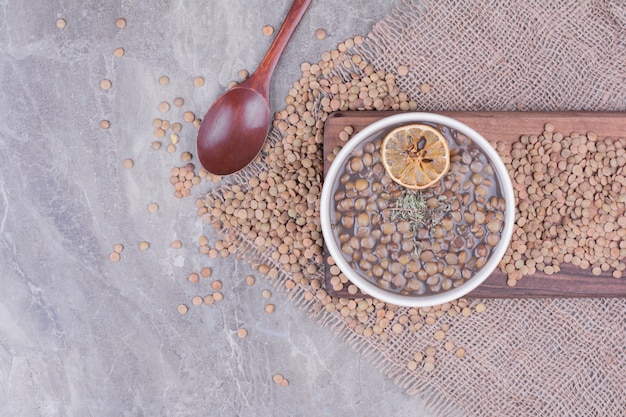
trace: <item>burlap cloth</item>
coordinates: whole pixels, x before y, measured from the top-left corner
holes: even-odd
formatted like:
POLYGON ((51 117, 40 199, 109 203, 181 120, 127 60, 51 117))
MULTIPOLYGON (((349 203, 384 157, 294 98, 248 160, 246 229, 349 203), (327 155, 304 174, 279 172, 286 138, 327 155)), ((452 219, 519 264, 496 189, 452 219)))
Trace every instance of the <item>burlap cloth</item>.
MULTIPOLYGON (((487 307, 486 312, 468 316, 443 316, 434 327, 426 326, 415 332, 387 332, 387 337, 363 336, 349 327, 340 310, 328 311, 320 301, 327 297, 323 288, 291 282, 284 294, 322 324, 330 327, 358 352, 375 364, 409 394, 423 396, 435 415, 446 416, 596 415, 609 416, 626 415, 626 299, 503 299, 481 300, 487 307), (450 325, 446 338, 467 350, 463 359, 440 349, 433 372, 426 372, 422 366, 410 371, 406 365, 415 352, 440 342, 433 339, 433 331, 443 324, 450 325)), ((623 2, 577 1, 528 2, 524 0, 481 1, 477 0, 446 0, 426 2, 407 1, 376 25, 356 51, 376 67, 395 74, 401 64, 409 67, 408 75, 396 77, 396 82, 417 104, 417 110, 522 110, 545 111, 570 110, 625 111, 626 106, 626 6, 623 2), (432 90, 425 95, 418 87, 427 82, 432 90)), ((237 254, 255 266, 265 265, 270 268, 268 279, 282 290, 291 275, 271 255, 277 248, 269 247, 262 253, 239 228, 225 227, 216 219, 209 219, 237 254)), ((221 198, 235 184, 247 184, 251 178, 275 168, 261 158, 241 173, 226 179, 212 194, 212 198, 221 198)), ((268 138, 269 145, 274 146, 281 141, 281 134, 275 129, 268 138)), ((324 269, 320 268, 311 278, 322 280, 324 269)), ((396 317, 407 310, 399 308, 396 317)))

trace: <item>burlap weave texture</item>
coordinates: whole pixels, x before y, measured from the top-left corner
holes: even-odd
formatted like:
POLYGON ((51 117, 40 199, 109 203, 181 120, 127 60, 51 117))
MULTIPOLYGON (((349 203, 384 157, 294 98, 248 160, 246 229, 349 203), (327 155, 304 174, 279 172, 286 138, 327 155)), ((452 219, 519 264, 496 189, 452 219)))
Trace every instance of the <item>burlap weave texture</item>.
MULTIPOLYGON (((545 2, 457 0, 424 2, 408 1, 377 25, 357 51, 376 67, 394 74, 401 64, 410 68, 407 76, 396 76, 397 83, 423 111, 482 110, 554 111, 559 110, 625 111, 626 105, 626 3, 591 1, 549 1, 545 2), (419 87, 425 83, 431 87, 426 94, 419 87)), ((504 416, 535 415, 623 415, 626 408, 626 299, 566 299, 484 300, 488 311, 468 318, 448 317, 442 321, 450 326, 449 337, 456 345, 467 347, 467 355, 461 359, 440 357, 433 372, 409 371, 405 365, 413 353, 432 342, 432 332, 391 334, 387 340, 363 337, 349 329, 338 311, 329 312, 321 306, 318 297, 304 297, 312 289, 297 287, 286 294, 322 324, 330 326, 359 352, 376 364, 407 393, 425 396, 436 415, 504 416)), ((253 264, 267 264, 278 270, 270 280, 280 288, 290 276, 271 256, 271 248, 263 253, 244 235, 230 228, 220 230, 238 244, 238 253, 253 264)), ((273 168, 261 160, 222 185, 214 194, 218 197, 234 183, 247 183, 248 179, 273 168)), ((269 144, 275 144, 281 140, 279 132, 270 133, 269 144)))
POLYGON ((519 1, 449 0, 426 2, 405 0, 405 5, 375 26, 365 45, 366 55, 376 67, 393 70, 400 64, 409 65, 409 75, 399 78, 399 85, 405 91, 415 93, 420 108, 428 110, 479 110, 492 111, 509 110, 532 111, 577 110, 601 111, 623 110, 625 106, 626 60, 626 8, 623 2, 583 1, 551 1, 531 2, 519 1), (431 93, 420 95, 416 87, 425 81, 432 86, 431 93))

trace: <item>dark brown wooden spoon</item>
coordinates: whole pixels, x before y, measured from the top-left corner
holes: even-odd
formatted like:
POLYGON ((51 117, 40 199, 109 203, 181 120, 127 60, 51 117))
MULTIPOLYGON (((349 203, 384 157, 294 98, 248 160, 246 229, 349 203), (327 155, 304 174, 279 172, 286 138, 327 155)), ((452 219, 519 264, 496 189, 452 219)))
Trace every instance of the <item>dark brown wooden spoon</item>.
POLYGON ((312 1, 313 0, 295 0, 269 49, 256 71, 247 79, 221 96, 210 108, 202 120, 197 139, 197 154, 203 167, 213 174, 226 175, 239 171, 247 165, 257 156, 263 145, 270 126, 269 89, 273 72, 288 42, 312 1))

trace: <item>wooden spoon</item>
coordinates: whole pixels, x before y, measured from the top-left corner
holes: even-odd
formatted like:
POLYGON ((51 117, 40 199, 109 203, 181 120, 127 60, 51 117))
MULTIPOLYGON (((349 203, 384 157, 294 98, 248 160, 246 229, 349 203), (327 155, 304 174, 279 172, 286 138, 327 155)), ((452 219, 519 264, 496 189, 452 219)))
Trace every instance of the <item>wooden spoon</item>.
POLYGON ((213 174, 226 175, 241 170, 254 159, 262 148, 270 126, 269 88, 273 72, 288 42, 306 11, 312 0, 295 0, 292 5, 282 25, 265 56, 256 71, 247 79, 221 96, 210 108, 202 120, 197 139, 197 152, 201 165, 213 174))

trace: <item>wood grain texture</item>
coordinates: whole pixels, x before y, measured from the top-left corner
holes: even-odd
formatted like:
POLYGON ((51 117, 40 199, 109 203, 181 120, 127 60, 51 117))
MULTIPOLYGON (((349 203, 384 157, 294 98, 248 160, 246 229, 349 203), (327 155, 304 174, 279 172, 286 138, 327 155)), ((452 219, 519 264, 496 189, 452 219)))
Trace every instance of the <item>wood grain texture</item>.
MULTIPOLYGON (((618 112, 443 112, 438 113, 457 119, 480 133, 493 144, 499 141, 510 145, 525 134, 542 134, 544 125, 548 122, 554 125, 555 130, 567 134, 574 131, 582 133, 594 131, 600 136, 626 137, 626 113, 618 112)), ((548 275, 539 272, 521 279, 515 287, 509 287, 506 282, 506 276, 497 270, 482 284, 466 297, 470 298, 518 298, 541 297, 626 297, 626 278, 615 279, 608 272, 598 276, 592 275, 590 269, 584 270, 569 264, 562 264, 560 273, 548 275)), ((338 112, 331 114, 325 122, 324 139, 324 172, 326 173, 330 165, 328 157, 337 146, 341 146, 339 135, 346 125, 354 128, 354 134, 373 122, 397 112, 338 112)), ((363 294, 351 295, 346 291, 335 292, 329 282, 330 276, 326 276, 326 288, 329 294, 351 298, 363 297, 363 294)))

